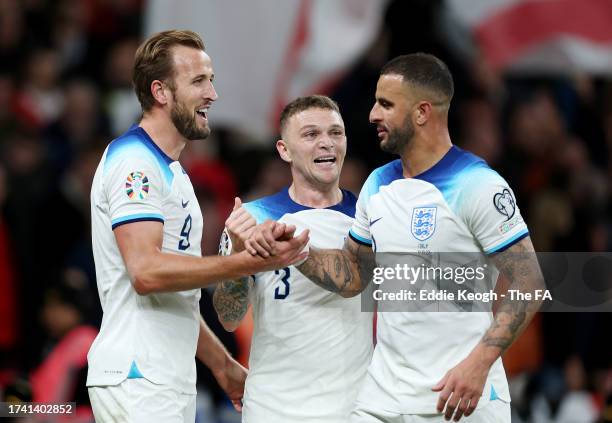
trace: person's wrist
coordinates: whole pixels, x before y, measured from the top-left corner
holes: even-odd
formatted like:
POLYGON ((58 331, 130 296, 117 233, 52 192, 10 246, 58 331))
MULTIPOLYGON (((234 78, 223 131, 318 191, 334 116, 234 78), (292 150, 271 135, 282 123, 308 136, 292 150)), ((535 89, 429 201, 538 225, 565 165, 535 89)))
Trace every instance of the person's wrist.
POLYGON ((310 242, 307 242, 305 246, 301 251, 300 254, 305 253, 307 253, 305 257, 294 264, 295 267, 297 267, 305 263, 307 260, 309 256, 310 246, 310 242))
POLYGON ((491 346, 481 343, 479 343, 472 353, 472 356, 477 360, 486 366, 491 367, 496 360, 501 356, 501 348, 496 346, 491 346))

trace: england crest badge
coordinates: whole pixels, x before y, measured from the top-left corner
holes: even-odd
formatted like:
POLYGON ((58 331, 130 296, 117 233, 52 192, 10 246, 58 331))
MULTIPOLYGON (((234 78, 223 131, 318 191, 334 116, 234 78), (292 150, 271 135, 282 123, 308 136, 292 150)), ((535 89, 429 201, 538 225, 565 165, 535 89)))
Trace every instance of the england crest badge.
POLYGON ((413 209, 411 225, 411 231, 414 237, 419 241, 424 241, 430 238, 435 231, 436 223, 437 207, 417 207, 413 209))

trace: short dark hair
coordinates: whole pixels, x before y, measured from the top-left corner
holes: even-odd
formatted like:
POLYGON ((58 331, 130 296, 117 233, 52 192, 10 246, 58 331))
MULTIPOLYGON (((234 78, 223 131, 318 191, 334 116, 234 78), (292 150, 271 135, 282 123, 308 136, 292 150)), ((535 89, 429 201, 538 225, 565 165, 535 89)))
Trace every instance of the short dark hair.
POLYGON ((322 95, 311 95, 309 96, 299 97, 285 106, 280 115, 280 131, 283 132, 286 127, 287 123, 292 116, 306 110, 313 109, 318 109, 331 110, 341 114, 337 103, 329 97, 322 95))
POLYGON ((150 90, 151 83, 155 80, 165 81, 169 85, 171 89, 174 89, 174 66, 172 54, 172 48, 179 45, 205 51, 205 47, 201 38, 197 33, 187 30, 170 30, 157 33, 153 35, 142 43, 136 51, 133 75, 133 83, 135 91, 143 111, 147 111, 151 109, 155 103, 154 98, 150 90))
POLYGON ((398 56, 386 63, 381 70, 381 75, 393 74, 402 76, 403 81, 431 91, 443 97, 443 101, 450 103, 454 93, 454 85, 452 76, 446 64, 434 55, 419 52, 411 54, 398 56))

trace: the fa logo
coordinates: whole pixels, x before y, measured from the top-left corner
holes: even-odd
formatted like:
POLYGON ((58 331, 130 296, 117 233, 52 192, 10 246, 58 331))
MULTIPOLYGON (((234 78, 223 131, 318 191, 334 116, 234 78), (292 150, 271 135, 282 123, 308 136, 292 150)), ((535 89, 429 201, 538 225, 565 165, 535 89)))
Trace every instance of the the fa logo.
POLYGON ((435 231, 436 223, 437 207, 417 207, 413 209, 411 225, 411 232, 416 239, 420 241, 424 241, 430 238, 435 231))

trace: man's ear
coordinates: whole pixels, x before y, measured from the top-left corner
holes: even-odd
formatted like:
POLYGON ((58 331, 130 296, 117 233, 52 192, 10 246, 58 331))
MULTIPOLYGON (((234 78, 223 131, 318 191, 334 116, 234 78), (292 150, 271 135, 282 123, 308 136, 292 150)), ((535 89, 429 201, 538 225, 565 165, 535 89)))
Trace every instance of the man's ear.
POLYGON ((292 162, 291 154, 288 148, 287 144, 283 139, 279 139, 276 143, 276 148, 280 156, 285 162, 290 163, 292 162))
POLYGON ((164 105, 168 104, 170 96, 170 91, 166 84, 159 80, 155 80, 151 82, 150 90, 152 95, 159 104, 164 105))
POLYGON ((415 121, 416 125, 421 126, 425 125, 430 118, 433 111, 432 108, 432 104, 426 101, 421 101, 418 105, 415 111, 415 121))

